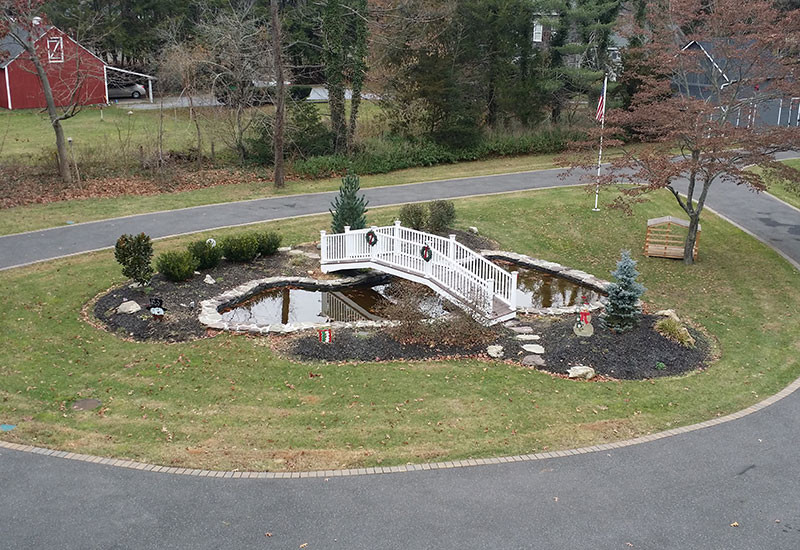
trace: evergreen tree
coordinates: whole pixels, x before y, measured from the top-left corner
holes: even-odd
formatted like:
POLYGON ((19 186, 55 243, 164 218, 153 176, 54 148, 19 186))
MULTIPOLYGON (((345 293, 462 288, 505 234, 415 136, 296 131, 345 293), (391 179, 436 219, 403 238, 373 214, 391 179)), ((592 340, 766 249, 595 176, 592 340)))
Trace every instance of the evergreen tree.
POLYGON ((342 183, 339 190, 339 194, 332 203, 330 211, 332 215, 331 231, 334 233, 340 233, 344 232, 344 227, 348 226, 353 230, 366 228, 366 215, 368 202, 362 193, 359 197, 360 185, 359 177, 354 174, 349 174, 342 179, 342 183))
POLYGON ((636 279, 639 273, 635 268, 637 262, 631 258, 629 250, 623 250, 615 271, 610 272, 618 282, 608 284, 606 288, 608 295, 608 302, 603 315, 601 319, 604 325, 616 332, 625 332, 635 327, 641 314, 639 299, 646 289, 636 279))

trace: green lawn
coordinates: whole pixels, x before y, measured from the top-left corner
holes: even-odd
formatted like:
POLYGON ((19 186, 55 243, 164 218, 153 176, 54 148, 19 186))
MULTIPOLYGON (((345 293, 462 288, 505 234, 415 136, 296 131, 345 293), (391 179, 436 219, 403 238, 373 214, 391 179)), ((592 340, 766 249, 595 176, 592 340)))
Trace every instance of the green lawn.
MULTIPOLYGON (((223 469, 284 470, 354 467, 526 453, 567 448, 633 437, 715 417, 750 405, 779 390, 800 374, 800 295, 797 291, 798 272, 769 248, 707 212, 704 216, 699 264, 687 268, 681 262, 641 257, 646 218, 679 213, 671 196, 661 193, 652 202, 637 205, 631 218, 614 211, 590 212, 592 198, 581 189, 569 188, 456 201, 460 226, 474 225, 509 249, 562 263, 607 277, 623 248, 632 249, 648 291, 643 297, 649 308, 673 307, 683 316, 705 327, 717 342, 721 358, 708 371, 650 381, 590 383, 570 381, 500 362, 461 361, 344 365, 299 364, 274 355, 268 338, 226 335, 180 344, 133 343, 96 329, 81 319, 80 310, 92 297, 123 280, 110 252, 84 255, 0 273, 0 292, 6 312, 0 323, 6 341, 0 352, 0 422, 19 425, 14 431, 0 435, 4 440, 163 464, 223 469), (102 399, 103 409, 89 412, 71 411, 70 402, 83 396, 102 399), (323 376, 309 378, 309 370, 323 376)), ((330 221, 323 216, 266 224, 281 231, 287 244, 312 240, 330 221)), ((382 225, 392 219, 397 209, 373 209, 369 221, 382 225)), ((158 251, 184 244, 189 237, 156 243, 158 251)), ((233 230, 208 233, 217 237, 233 230)))
MULTIPOLYGON (((800 195, 799 193, 788 188, 787 182, 778 180, 771 182, 767 191, 774 196, 800 209, 800 195)), ((794 159, 785 161, 786 164, 796 169, 800 169, 800 159, 794 159)))

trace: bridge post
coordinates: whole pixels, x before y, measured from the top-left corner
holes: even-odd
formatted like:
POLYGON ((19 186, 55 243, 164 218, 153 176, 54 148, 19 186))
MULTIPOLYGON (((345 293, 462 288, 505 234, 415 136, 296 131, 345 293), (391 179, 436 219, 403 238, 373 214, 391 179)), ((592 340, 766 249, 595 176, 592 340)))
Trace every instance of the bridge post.
POLYGON ((456 235, 450 233, 449 237, 448 250, 448 257, 452 263, 455 261, 455 249, 456 235))
POLYGON ((518 277, 519 271, 511 271, 512 278, 511 285, 510 293, 511 291, 510 303, 512 310, 516 311, 517 307, 517 293, 518 277))
POLYGON ((345 248, 345 259, 351 259, 351 242, 350 244, 351 239, 349 235, 350 229, 350 225, 344 226, 345 238, 344 236, 345 248))
POLYGON ((327 262, 327 252, 326 231, 321 229, 320 234, 320 249, 321 263, 327 262))
POLYGON ((393 246, 392 250, 393 254, 392 261, 397 266, 400 246, 400 234, 401 220, 394 220, 393 237, 393 246))
MULTIPOLYGON (((369 255, 371 260, 375 260, 376 250, 376 246, 369 246, 369 255)), ((378 227, 376 226, 371 226, 371 230, 375 232, 376 236, 377 235, 378 227)))
POLYGON ((487 298, 486 311, 489 315, 493 310, 493 302, 495 289, 494 280, 493 278, 489 278, 486 280, 487 294, 487 298))

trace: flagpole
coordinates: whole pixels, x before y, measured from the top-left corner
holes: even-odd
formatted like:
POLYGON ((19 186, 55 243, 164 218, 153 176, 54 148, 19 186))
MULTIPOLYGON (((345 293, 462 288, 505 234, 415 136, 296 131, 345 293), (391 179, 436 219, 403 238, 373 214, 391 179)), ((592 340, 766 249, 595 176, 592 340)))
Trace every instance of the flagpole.
POLYGON ((602 104, 602 109, 600 121, 601 121, 601 130, 598 160, 596 179, 595 201, 594 208, 591 210, 597 212, 601 210, 598 208, 599 196, 600 174, 601 170, 603 146, 605 111, 606 103, 607 81, 607 73, 604 77, 602 104))

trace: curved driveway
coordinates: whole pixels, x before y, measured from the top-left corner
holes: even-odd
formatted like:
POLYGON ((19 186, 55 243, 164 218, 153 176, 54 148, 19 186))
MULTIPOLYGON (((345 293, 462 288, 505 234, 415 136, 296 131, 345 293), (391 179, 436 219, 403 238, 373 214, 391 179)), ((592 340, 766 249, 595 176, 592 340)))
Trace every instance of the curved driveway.
MULTIPOLYGON (((165 548, 449 549, 454 548, 630 549, 800 549, 800 391, 739 420, 667 438, 614 450, 536 461, 383 475, 298 479, 212 479, 137 471, 0 449, 0 548, 160 549, 165 548)), ((112 245, 116 234, 145 230, 156 236, 326 211, 332 193, 205 207, 91 223, 0 238, 0 266, 7 267, 112 245)), ((709 197, 709 206, 766 242, 796 264, 800 263, 800 212, 765 194, 753 196, 743 189, 718 184, 709 197)), ((555 170, 366 190, 373 206, 419 200, 546 187, 571 183, 559 180, 555 170)))

